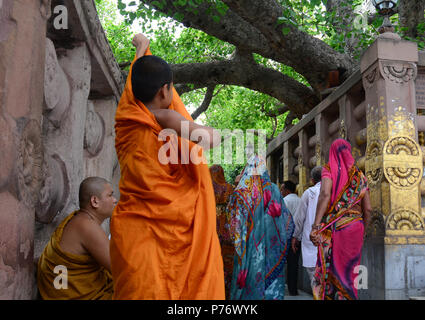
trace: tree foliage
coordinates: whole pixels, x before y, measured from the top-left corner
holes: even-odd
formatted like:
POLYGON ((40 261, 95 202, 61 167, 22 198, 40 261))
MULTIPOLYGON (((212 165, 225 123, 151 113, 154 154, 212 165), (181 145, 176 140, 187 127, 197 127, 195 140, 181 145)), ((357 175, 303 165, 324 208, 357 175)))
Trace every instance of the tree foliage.
MULTIPOLYGON (((320 101, 322 91, 333 84, 328 81, 330 72, 338 72, 340 82, 347 78, 357 67, 361 54, 375 39, 383 20, 366 1, 357 0, 131 0, 95 0, 104 27, 118 62, 122 64, 131 61, 135 52, 130 42, 134 32, 144 32, 151 40, 151 49, 154 54, 160 56, 170 63, 175 74, 176 86, 189 110, 194 113, 199 106, 203 106, 199 120, 208 125, 221 129, 263 129, 267 131, 268 138, 272 138, 307 112, 320 101)), ((400 0, 399 13, 391 17, 397 32, 406 39, 417 42, 419 47, 423 49, 425 28, 424 7, 415 0, 400 0)), ((229 178, 230 168, 227 172, 229 178)))

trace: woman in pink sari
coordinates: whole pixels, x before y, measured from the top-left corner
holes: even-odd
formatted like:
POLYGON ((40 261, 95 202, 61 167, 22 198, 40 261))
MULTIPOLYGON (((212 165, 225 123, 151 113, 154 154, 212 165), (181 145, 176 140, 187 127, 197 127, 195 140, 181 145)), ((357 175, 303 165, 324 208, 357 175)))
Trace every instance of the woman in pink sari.
POLYGON ((350 143, 343 139, 337 139, 332 143, 329 153, 329 163, 323 167, 321 188, 317 207, 316 216, 310 237, 312 241, 318 248, 318 256, 313 283, 313 295, 316 300, 325 300, 358 299, 358 295, 354 280, 357 275, 353 270, 360 264, 364 235, 370 220, 371 207, 367 180, 363 173, 358 169, 352 156, 350 143))

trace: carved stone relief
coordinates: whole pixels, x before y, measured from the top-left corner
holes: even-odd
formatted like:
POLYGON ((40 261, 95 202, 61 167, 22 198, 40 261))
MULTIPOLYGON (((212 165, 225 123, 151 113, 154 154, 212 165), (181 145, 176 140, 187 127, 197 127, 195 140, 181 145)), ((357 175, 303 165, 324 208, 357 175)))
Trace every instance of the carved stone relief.
POLYGON ((366 152, 366 161, 365 166, 366 174, 368 181, 369 185, 373 186, 381 182, 383 175, 383 171, 381 167, 381 163, 380 158, 382 161, 382 147, 380 141, 374 140, 376 141, 370 141, 367 147, 366 152))
POLYGON ((382 76, 386 79, 400 84, 406 82, 415 80, 417 73, 417 68, 416 64, 409 62, 398 62, 386 61, 384 60, 380 62, 380 69, 382 76))
POLYGON ((38 122, 34 120, 30 120, 26 125, 23 131, 19 148, 18 164, 18 189, 19 195, 22 200, 27 206, 32 207, 35 205, 42 180, 42 174, 41 170, 43 159, 43 154, 41 136, 41 130, 38 122))
POLYGON ((59 63, 54 45, 50 39, 46 38, 46 50, 45 67, 44 86, 45 106, 45 110, 44 112, 47 117, 53 124, 56 128, 60 127, 60 123, 66 110, 69 106, 71 101, 71 91, 69 81, 65 73, 59 63))
POLYGON ((412 234, 423 233, 424 229, 424 222, 420 214, 409 209, 401 208, 394 212, 387 218, 386 227, 387 234, 391 234, 410 233, 412 234))
POLYGON ((422 156, 419 145, 411 138, 404 136, 399 136, 391 138, 387 141, 384 147, 385 156, 384 159, 384 172, 385 176, 392 186, 399 188, 411 188, 419 184, 422 177, 423 164, 422 163, 422 156))
POLYGON ((103 119, 100 114, 95 111, 93 103, 89 100, 88 105, 85 125, 84 144, 84 149, 88 152, 90 156, 94 156, 98 155, 102 148, 104 142, 105 134, 105 124, 103 119))
POLYGON ((58 155, 54 154, 53 156, 46 156, 43 168, 43 182, 39 194, 39 200, 36 206, 36 218, 38 222, 47 224, 53 221, 56 216, 65 206, 70 191, 69 180, 67 174, 66 165, 58 155))
POLYGON ((375 67, 370 69, 363 77, 363 85, 365 89, 370 89, 376 81, 378 73, 378 70, 376 66, 375 67))

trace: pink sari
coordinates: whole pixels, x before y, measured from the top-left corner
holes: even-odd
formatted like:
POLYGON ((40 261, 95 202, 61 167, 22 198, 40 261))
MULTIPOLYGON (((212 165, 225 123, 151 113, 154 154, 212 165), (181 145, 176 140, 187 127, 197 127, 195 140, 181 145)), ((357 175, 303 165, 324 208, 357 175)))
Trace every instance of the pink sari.
POLYGON ((313 295, 316 300, 358 299, 358 294, 355 285, 355 277, 354 268, 360 264, 364 230, 361 208, 361 202, 368 188, 366 177, 354 164, 354 160, 351 154, 351 145, 343 139, 337 139, 331 146, 328 164, 323 167, 322 178, 332 179, 332 191, 331 200, 326 213, 321 222, 322 228, 317 232, 320 236, 320 243, 318 247, 318 256, 313 283, 313 295))

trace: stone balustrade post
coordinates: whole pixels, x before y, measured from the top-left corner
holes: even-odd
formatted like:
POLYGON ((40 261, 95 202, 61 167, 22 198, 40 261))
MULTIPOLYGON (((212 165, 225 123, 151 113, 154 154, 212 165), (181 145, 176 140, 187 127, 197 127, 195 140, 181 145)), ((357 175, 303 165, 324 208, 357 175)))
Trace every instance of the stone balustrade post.
POLYGON ((423 175, 422 152, 418 142, 416 123, 415 81, 417 73, 418 49, 416 43, 400 40, 396 35, 388 33, 380 36, 366 51, 361 59, 361 71, 366 100, 367 140, 365 169, 369 184, 371 201, 373 209, 372 221, 363 253, 369 272, 370 288, 367 294, 370 298, 405 299, 412 295, 425 294, 425 283, 420 283, 425 277, 425 237, 424 218, 421 212, 419 184, 423 175), (375 279, 371 279, 371 275, 378 275, 375 279))

